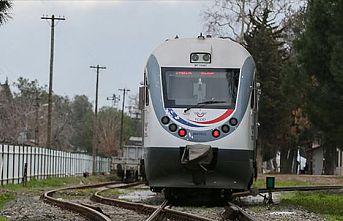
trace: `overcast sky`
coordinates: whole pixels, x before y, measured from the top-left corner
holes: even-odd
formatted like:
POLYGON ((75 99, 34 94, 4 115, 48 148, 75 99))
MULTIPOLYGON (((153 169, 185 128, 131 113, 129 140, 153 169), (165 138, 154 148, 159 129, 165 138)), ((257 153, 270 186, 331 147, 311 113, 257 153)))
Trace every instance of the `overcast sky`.
POLYGON ((109 0, 86 1, 58 0, 18 0, 14 2, 12 11, 13 19, 0 27, 0 82, 4 83, 7 76, 11 84, 20 76, 33 80, 37 79, 41 85, 48 85, 49 75, 50 43, 50 27, 48 22, 40 19, 42 15, 50 15, 63 16, 67 19, 58 23, 55 30, 55 50, 53 91, 57 94, 70 97, 83 94, 87 95, 93 103, 95 99, 95 87, 96 71, 88 67, 92 65, 98 65, 107 66, 106 70, 101 71, 99 85, 99 106, 112 105, 105 99, 113 94, 120 94, 119 88, 129 88, 131 96, 136 94, 143 75, 144 66, 147 58, 154 48, 168 38, 173 38, 176 34, 182 37, 194 37, 204 30, 201 12, 214 3, 210 0, 178 1, 159 0, 161 1, 147 0, 136 1, 132 0, 113 1, 109 0))

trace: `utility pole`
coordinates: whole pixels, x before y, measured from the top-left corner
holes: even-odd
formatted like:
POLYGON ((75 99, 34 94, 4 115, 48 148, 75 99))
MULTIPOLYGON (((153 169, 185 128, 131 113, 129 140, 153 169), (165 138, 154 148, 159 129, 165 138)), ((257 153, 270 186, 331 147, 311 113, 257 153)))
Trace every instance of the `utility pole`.
POLYGON ((120 96, 118 96, 114 94, 113 93, 112 97, 107 97, 107 100, 111 100, 113 102, 113 106, 115 106, 120 99, 120 96))
POLYGON ((46 16, 42 16, 41 19, 47 20, 51 20, 51 43, 50 62, 50 66, 49 85, 48 106, 48 116, 47 135, 47 147, 50 148, 51 146, 51 127, 52 121, 51 117, 52 107, 52 95, 53 75, 53 68, 54 48, 54 34, 55 24, 55 20, 65 20, 65 18, 63 17, 56 17, 53 15, 50 17, 46 16))
POLYGON ((99 74, 99 70, 102 69, 106 69, 106 67, 97 65, 98 66, 90 66, 90 68, 95 69, 97 74, 96 77, 96 93, 95 108, 95 112, 93 126, 93 144, 92 151, 93 165, 92 163, 93 169, 93 175, 97 174, 96 173, 96 154, 98 141, 97 128, 97 121, 98 103, 98 88, 99 74))
POLYGON ((122 140, 123 136, 123 126, 124 110, 125 98, 126 92, 128 92, 131 90, 124 88, 123 89, 119 89, 119 91, 123 91, 123 99, 122 106, 121 121, 120 136, 120 148, 124 147, 122 145, 123 138, 122 140))

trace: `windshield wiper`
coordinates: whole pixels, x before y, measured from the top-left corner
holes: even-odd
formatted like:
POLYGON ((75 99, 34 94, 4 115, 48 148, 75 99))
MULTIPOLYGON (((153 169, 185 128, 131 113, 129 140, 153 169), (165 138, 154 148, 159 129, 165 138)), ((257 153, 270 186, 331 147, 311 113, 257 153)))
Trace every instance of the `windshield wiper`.
POLYGON ((198 103, 194 106, 187 107, 184 111, 184 113, 185 113, 191 109, 194 108, 198 108, 203 106, 207 104, 213 104, 226 103, 226 101, 221 101, 211 100, 207 100, 209 101, 200 102, 198 103))

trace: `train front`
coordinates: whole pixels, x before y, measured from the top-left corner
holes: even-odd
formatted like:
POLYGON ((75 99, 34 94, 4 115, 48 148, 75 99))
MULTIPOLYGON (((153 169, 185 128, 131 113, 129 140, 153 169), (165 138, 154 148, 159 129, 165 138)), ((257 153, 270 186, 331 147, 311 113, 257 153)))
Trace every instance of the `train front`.
POLYGON ((161 45, 152 53, 147 62, 144 81, 146 90, 144 113, 144 131, 145 167, 148 183, 152 190, 158 191, 164 188, 168 189, 189 188, 219 189, 223 190, 234 189, 240 190, 249 188, 254 174, 256 127, 256 107, 254 99, 255 66, 252 57, 242 46, 230 40, 206 38, 201 36, 193 39, 177 39, 169 40, 161 45))

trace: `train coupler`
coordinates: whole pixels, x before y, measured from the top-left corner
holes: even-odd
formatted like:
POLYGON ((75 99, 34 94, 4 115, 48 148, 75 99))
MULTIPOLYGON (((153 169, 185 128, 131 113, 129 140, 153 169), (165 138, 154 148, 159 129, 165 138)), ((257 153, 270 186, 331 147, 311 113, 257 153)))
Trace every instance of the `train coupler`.
POLYGON ((208 171, 207 166, 211 164, 213 159, 213 150, 211 146, 210 145, 196 144, 194 145, 187 145, 182 151, 181 160, 181 164, 186 168, 191 171, 194 184, 198 185, 202 184, 206 184, 206 174, 208 171))

